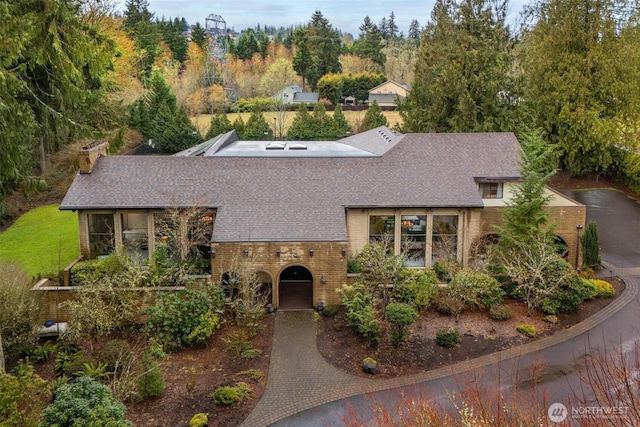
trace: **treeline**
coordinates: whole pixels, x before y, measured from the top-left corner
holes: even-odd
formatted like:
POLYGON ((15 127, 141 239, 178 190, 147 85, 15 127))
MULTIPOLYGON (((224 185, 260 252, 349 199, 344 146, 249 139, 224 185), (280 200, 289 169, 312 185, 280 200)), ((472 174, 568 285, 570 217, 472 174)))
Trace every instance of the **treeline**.
POLYGON ((376 23, 366 15, 355 41, 332 26, 319 10, 313 13, 306 25, 276 29, 267 25, 245 31, 236 39, 228 32, 216 39, 229 53, 214 64, 207 62, 206 49, 212 40, 200 23, 191 25, 182 18, 157 18, 146 0, 127 0, 121 17, 105 2, 72 0, 0 2, 0 39, 9 42, 0 44, 0 201, 15 190, 34 191, 40 189, 50 156, 70 142, 85 137, 104 138, 107 131, 128 125, 127 107, 133 103, 131 124, 140 128, 145 136, 177 141, 171 146, 182 147, 197 139, 184 117, 227 110, 239 99, 267 98, 292 83, 317 92, 334 104, 358 89, 358 100, 378 81, 389 79, 412 86, 409 97, 399 106, 403 122, 401 132, 540 131, 559 165, 577 175, 590 172, 609 173, 622 162, 613 162, 611 145, 636 150, 640 119, 640 47, 639 10, 632 0, 586 2, 582 0, 532 0, 522 17, 523 27, 512 28, 507 21, 509 1, 469 0, 437 0, 425 27, 414 20, 406 36, 397 27, 393 13, 376 23), (169 88, 170 102, 159 109, 150 104, 160 80, 169 88), (217 79, 204 78, 207 72, 216 73, 217 79), (356 78, 369 84, 354 87, 356 78), (173 131, 161 131, 163 124, 173 131))

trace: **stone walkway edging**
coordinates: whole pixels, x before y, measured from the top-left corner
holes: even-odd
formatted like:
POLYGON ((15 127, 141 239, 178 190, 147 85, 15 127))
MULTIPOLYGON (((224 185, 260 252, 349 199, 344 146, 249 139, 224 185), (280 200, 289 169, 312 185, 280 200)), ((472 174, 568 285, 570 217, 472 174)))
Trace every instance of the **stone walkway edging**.
MULTIPOLYGON (((387 379, 371 379, 354 376, 336 368, 325 361, 315 346, 315 333, 311 334, 314 340, 313 346, 309 341, 298 355, 313 360, 304 360, 303 364, 313 365, 307 367, 310 372, 305 370, 304 374, 310 374, 311 381, 303 381, 303 385, 293 384, 280 376, 286 372, 295 374, 295 369, 279 366, 277 346, 283 344, 276 342, 277 328, 275 333, 272 348, 272 355, 266 389, 260 401, 241 425, 255 427, 266 426, 295 414, 326 403, 359 395, 402 387, 464 373, 509 359, 534 353, 576 337, 590 330, 617 312, 634 299, 638 291, 638 283, 634 278, 624 277, 625 289, 614 301, 590 317, 575 325, 544 338, 504 350, 447 366, 406 376, 387 379)), ((635 269, 619 269, 612 266, 606 267, 615 274, 622 273, 635 273, 635 269)))

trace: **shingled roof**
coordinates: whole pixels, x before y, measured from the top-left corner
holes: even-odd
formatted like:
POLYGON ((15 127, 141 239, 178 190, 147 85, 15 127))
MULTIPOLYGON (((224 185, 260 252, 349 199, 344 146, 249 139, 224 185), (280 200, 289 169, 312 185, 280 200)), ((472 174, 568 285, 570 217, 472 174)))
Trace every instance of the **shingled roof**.
POLYGON ((123 156, 112 156, 100 158, 90 174, 78 174, 60 206, 64 210, 91 209, 140 209, 199 206, 218 209, 212 240, 217 242, 238 241, 347 241, 345 208, 373 207, 483 207, 482 201, 475 182, 476 178, 503 180, 513 180, 518 178, 519 144, 512 133, 478 133, 473 134, 415 134, 397 135, 392 148, 377 157, 319 158, 227 157, 123 156))

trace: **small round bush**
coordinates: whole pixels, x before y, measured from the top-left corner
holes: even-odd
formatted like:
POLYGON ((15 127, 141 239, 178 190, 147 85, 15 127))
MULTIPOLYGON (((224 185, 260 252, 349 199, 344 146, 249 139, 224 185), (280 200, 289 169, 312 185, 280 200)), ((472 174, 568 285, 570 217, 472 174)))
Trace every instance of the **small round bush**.
POLYGON ((82 425, 97 425, 119 427, 123 427, 132 425, 124 418, 126 409, 124 405, 117 401, 107 387, 88 377, 80 377, 72 383, 65 384, 59 387, 56 393, 55 399, 43 412, 44 417, 41 426, 46 427, 79 425, 77 420, 82 420, 82 425))
POLYGON ((526 324, 522 324, 517 327, 517 331, 528 337, 533 337, 536 335, 537 331, 535 326, 534 325, 526 324))
POLYGON ((449 327, 450 328, 442 328, 437 331, 436 336, 436 343, 441 346, 446 348, 450 348, 456 345, 460 340, 460 335, 458 331, 454 329, 449 327))
POLYGON ((596 293, 596 298, 610 298, 615 296, 615 290, 612 284, 606 281, 598 279, 591 280, 594 285, 596 293))
POLYGON ((459 298, 454 297, 447 294, 443 292, 434 299, 435 306, 440 313, 448 315, 457 317, 464 309, 465 305, 464 301, 459 298))
POLYGON ((219 387, 213 392, 212 396, 215 404, 222 405, 231 405, 239 401, 240 399, 238 394, 238 390, 234 387, 225 386, 223 387, 219 387))
POLYGON ((208 423, 208 415, 204 413, 198 413, 193 416, 189 422, 189 427, 203 427, 207 425, 208 423))
POLYGON ((509 307, 503 304, 497 304, 492 306, 491 305, 489 312, 492 319, 500 321, 509 319, 513 315, 509 307))
POLYGON ((324 307, 324 310, 321 312, 324 317, 332 317, 336 315, 338 311, 338 307, 334 305, 324 307))

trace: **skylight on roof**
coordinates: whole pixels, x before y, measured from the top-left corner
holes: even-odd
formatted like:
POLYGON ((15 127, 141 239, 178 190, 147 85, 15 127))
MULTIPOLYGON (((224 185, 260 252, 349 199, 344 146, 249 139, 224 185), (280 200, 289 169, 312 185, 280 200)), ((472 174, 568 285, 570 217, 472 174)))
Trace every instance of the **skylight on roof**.
POLYGON ((307 150, 307 146, 303 144, 295 143, 296 144, 292 144, 289 146, 289 150, 307 150))
POLYGON ((286 145, 285 143, 279 142, 271 142, 264 148, 267 150, 284 150, 286 145))

